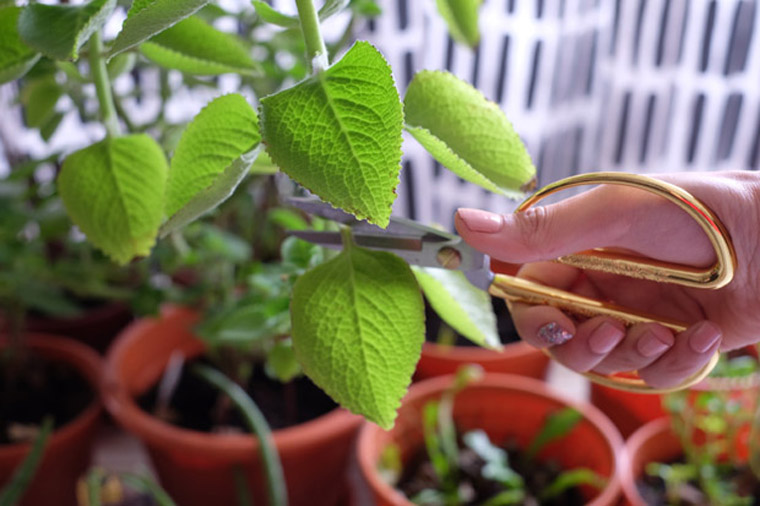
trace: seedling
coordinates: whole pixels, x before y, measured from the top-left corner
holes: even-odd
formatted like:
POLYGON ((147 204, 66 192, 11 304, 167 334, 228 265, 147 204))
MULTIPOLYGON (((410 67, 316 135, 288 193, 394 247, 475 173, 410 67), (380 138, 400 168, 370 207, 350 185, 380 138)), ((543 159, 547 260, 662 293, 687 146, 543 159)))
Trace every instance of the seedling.
POLYGON ((22 499, 25 492, 29 486, 43 458, 47 443, 53 428, 53 419, 48 417, 43 420, 38 434, 33 443, 28 454, 16 470, 10 480, 0 492, 0 506, 14 506, 22 499))

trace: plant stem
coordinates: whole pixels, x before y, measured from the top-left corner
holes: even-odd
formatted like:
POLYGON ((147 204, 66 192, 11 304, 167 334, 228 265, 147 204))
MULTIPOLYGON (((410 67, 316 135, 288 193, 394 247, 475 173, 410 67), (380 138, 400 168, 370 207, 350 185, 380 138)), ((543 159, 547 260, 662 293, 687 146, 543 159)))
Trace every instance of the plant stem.
POLYGON ((103 58, 103 46, 100 31, 96 31, 91 37, 90 42, 90 54, 89 56, 90 70, 96 88, 97 96, 101 111, 101 115, 108 137, 118 137, 120 134, 120 128, 114 103, 105 61, 103 58))
POLYGON ((22 462, 15 471, 10 480, 0 492, 0 506, 14 506, 23 496, 34 476, 45 452, 48 439, 53 430, 53 419, 47 416, 42 422, 39 433, 33 443, 29 452, 22 462))
POLYGON ((306 54, 312 74, 324 70, 329 64, 325 43, 321 33, 319 18, 313 0, 296 0, 297 7, 302 31, 306 47, 306 54))
POLYGON ((242 388, 220 372, 210 367, 198 364, 193 367, 193 372, 218 388, 223 392, 233 401, 244 417, 249 429, 258 438, 261 458, 264 464, 269 495, 269 506, 287 506, 287 493, 284 475, 279 457, 273 442, 271 431, 263 414, 250 397, 242 388))

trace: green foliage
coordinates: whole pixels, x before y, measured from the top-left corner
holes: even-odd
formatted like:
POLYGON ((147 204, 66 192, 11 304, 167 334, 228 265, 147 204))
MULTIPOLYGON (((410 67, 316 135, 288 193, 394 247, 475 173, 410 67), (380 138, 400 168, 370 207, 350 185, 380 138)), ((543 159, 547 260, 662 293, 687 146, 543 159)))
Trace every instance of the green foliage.
POLYGON ((496 326, 496 318, 493 312, 490 295, 486 292, 477 288, 469 282, 462 271, 453 271, 444 269, 419 267, 414 266, 413 270, 423 292, 436 313, 449 325, 462 335, 478 345, 499 350, 501 346, 496 326))
POLYGON ((470 47, 474 47, 478 44, 480 37, 478 25, 478 11, 483 0, 436 0, 438 11, 446 22, 448 26, 449 32, 455 40, 470 47))
POLYGON ((541 496, 542 500, 549 500, 559 496, 567 490, 576 487, 584 485, 589 485, 599 489, 603 488, 606 484, 606 480, 591 469, 585 468, 576 468, 562 473, 542 491, 541 496))
POLYGON ((277 11, 264 1, 253 0, 252 3, 258 16, 263 20, 268 23, 287 28, 298 28, 300 23, 297 17, 289 16, 277 11))
POLYGON ((125 137, 109 138, 70 155, 65 161, 58 179, 59 192, 70 217, 87 236, 90 241, 118 263, 128 263, 134 256, 148 255, 154 243, 162 216, 162 205, 167 169, 164 154, 153 139, 143 133, 125 137))
POLYGON ((422 299, 411 269, 404 261, 389 253, 370 251, 349 244, 335 258, 303 274, 294 287, 291 308, 293 330, 292 336, 297 356, 306 374, 321 388, 343 406, 366 417, 384 428, 392 427, 400 401, 406 391, 419 356, 424 334, 424 317, 422 299))
POLYGON ((509 458, 507 452, 503 449, 493 444, 488 436, 483 430, 477 429, 463 434, 463 442, 478 455, 485 463, 481 472, 483 477, 501 483, 505 488, 510 489, 522 488, 524 485, 524 479, 516 472, 512 468, 509 464, 509 458))
POLYGON ((0 6, 0 84, 12 81, 25 75, 40 58, 40 54, 23 43, 18 32, 18 19, 22 9, 11 4, 10 6, 0 6))
POLYGON ((172 158, 166 189, 165 212, 171 219, 162 228, 163 236, 216 207, 228 198, 248 172, 258 152, 257 148, 260 138, 256 113, 242 95, 230 94, 218 98, 209 103, 193 120, 183 134, 172 158))
POLYGON ((79 55, 79 50, 89 39, 92 35, 104 25, 116 6, 116 0, 92 0, 88 3, 76 6, 33 3, 25 8, 19 16, 18 25, 19 32, 23 41, 33 48, 52 58, 62 60, 76 60, 79 55))
POLYGON ((572 408, 566 408, 548 416, 539 433, 532 440, 526 452, 530 458, 534 458, 546 445, 567 435, 582 419, 581 413, 572 408))
POLYGON ((43 458, 48 439, 53 431, 54 426, 52 418, 46 417, 42 422, 40 430, 31 447, 29 452, 11 477, 9 481, 0 492, 0 506, 14 506, 22 499, 25 492, 28 488, 43 458))
POLYGON ((36 79, 27 80, 21 90, 20 99, 24 107, 26 125, 35 128, 41 128, 51 120, 55 115, 55 107, 59 99, 63 94, 63 89, 57 82, 54 75, 48 74, 36 79))
POLYGON ((144 56, 162 67, 179 70, 188 74, 201 75, 215 75, 227 73, 237 73, 247 75, 252 75, 258 73, 258 65, 253 61, 245 44, 236 35, 220 32, 195 15, 181 21, 142 44, 140 49, 144 56))
POLYGON ((359 42, 336 64, 291 88, 261 100, 261 116, 262 136, 272 159, 284 172, 331 204, 385 227, 389 220, 400 168, 402 121, 401 105, 387 63, 379 52, 368 43, 359 42))
POLYGON ((190 16, 207 4, 209 0, 134 0, 131 8, 123 25, 122 30, 114 41, 110 53, 110 58, 135 46, 190 16))
POLYGON ((535 182, 535 168, 522 142, 510 123, 497 105, 489 101, 476 89, 449 73, 436 71, 422 71, 415 75, 408 88, 404 101, 407 129, 437 160, 462 178, 492 191, 517 198, 535 182))

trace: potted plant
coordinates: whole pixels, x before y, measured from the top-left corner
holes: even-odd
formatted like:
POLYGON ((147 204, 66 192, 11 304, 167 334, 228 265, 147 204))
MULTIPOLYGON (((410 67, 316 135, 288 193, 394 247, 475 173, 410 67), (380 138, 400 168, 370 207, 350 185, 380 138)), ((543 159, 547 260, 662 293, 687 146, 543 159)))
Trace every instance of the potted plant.
POLYGON ((591 405, 571 403, 551 392, 543 383, 524 377, 488 373, 465 387, 460 379, 452 376, 440 377, 416 383, 405 398, 394 429, 385 431, 372 424, 365 424, 360 433, 358 447, 360 468, 378 503, 384 505, 423 504, 521 504, 525 501, 542 499, 548 503, 577 486, 575 501, 566 504, 616 504, 620 495, 620 485, 617 476, 622 440, 613 425, 591 405))
POLYGON ((759 483, 756 463, 757 397, 760 384, 757 359, 752 354, 736 357, 724 357, 713 375, 695 389, 667 394, 664 404, 668 417, 649 422, 635 432, 626 443, 629 461, 622 474, 623 488, 627 499, 632 505, 655 504, 751 504, 759 483))

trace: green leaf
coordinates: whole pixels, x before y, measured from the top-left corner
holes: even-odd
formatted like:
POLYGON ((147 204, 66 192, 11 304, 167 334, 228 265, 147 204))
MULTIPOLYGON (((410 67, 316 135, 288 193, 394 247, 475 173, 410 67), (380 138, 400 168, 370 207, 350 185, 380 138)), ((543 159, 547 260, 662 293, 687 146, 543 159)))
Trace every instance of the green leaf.
POLYGON ((54 75, 46 75, 48 76, 26 82, 21 91, 20 98, 21 102, 24 106, 24 115, 27 126, 34 128, 40 128, 53 118, 55 111, 55 107, 59 99, 63 94, 63 88, 57 83, 54 75))
POLYGON ((320 9, 318 13, 320 21, 323 21, 344 9, 348 4, 350 0, 325 0, 324 4, 320 9))
POLYGON ((189 74, 204 75, 215 75, 227 73, 256 74, 259 66, 251 59, 247 48, 240 38, 234 35, 218 31, 198 17, 192 16, 162 32, 140 46, 140 50, 148 59, 165 68, 176 69, 189 74))
POLYGON ((355 13, 359 15, 364 17, 371 18, 376 17, 382 14, 382 8, 377 4, 376 0, 351 0, 349 7, 355 13))
POLYGON ((48 440, 54 428, 53 418, 46 416, 43 420, 38 434, 30 448, 29 452, 11 477, 8 482, 0 492, 0 506, 15 506, 22 498, 34 476, 44 456, 48 440))
POLYGON ((21 77, 33 67, 40 57, 39 53, 26 45, 21 39, 18 30, 18 19, 22 9, 14 6, 0 7, 0 84, 12 81, 21 77))
POLYGON ((207 4, 209 0, 134 0, 127 17, 123 24, 122 30, 113 43, 109 57, 112 57, 143 42, 190 16, 207 4))
POLYGON ((540 494, 541 499, 547 501, 557 497, 570 488, 577 487, 583 485, 589 485, 598 489, 602 489, 606 484, 607 480, 592 470, 587 468, 577 468, 562 472, 559 476, 557 476, 540 494))
POLYGON ((137 57, 136 53, 128 52, 130 53, 123 53, 113 58, 107 63, 107 67, 109 79, 113 80, 125 73, 132 71, 137 61, 137 57))
POLYGON ((483 0, 437 0, 438 11, 448 25, 449 32, 455 40, 470 47, 474 47, 478 44, 480 37, 478 25, 478 11, 483 0))
POLYGON ((50 140, 57 130, 64 117, 63 113, 54 113, 40 128, 40 134, 44 141, 47 142, 50 140))
POLYGON ((89 241, 117 262, 123 264, 138 256, 147 255, 154 244, 163 213, 163 201, 167 170, 167 165, 163 152, 156 142, 147 135, 138 134, 116 138, 109 138, 70 155, 65 161, 58 179, 58 188, 69 216, 87 236, 89 241))
POLYGON ((496 104, 487 100, 478 90, 449 73, 436 71, 422 71, 415 75, 407 90, 404 102, 408 131, 440 162, 459 176, 492 191, 497 187, 499 193, 518 198, 535 184, 535 169, 524 145, 508 120, 496 104), (489 183, 476 176, 475 171, 487 179, 489 183))
POLYGON ((546 445, 568 434, 583 418, 582 414, 573 408, 566 408, 558 412, 549 415, 540 431, 533 439, 530 444, 526 453, 531 458, 535 457, 546 445))
POLYGON ((333 205, 384 227, 388 224, 399 176, 402 135, 402 109, 388 64, 377 50, 367 42, 357 42, 340 61, 327 70, 319 72, 295 86, 261 100, 261 121, 263 138, 273 162, 295 180, 333 205))
POLYGON ((433 308, 440 317, 460 334, 481 346, 499 350, 501 346, 490 296, 487 292, 479 289, 470 283, 462 271, 412 266, 413 271, 426 297, 433 308))
POLYGON ((463 437, 464 443, 480 457, 486 463, 481 470, 482 476, 487 479, 496 481, 500 483, 504 486, 511 489, 524 487, 524 481, 522 476, 512 469, 509 464, 509 460, 507 452, 503 449, 494 445, 487 434, 481 429, 466 432, 463 437))
POLYGON ((252 3, 258 16, 265 22, 286 28, 296 28, 300 27, 300 23, 297 17, 286 15, 276 10, 266 3, 266 2, 253 0, 252 3))
POLYGON ((289 382, 301 373, 301 368, 296 359, 292 344, 288 341, 277 341, 267 355, 267 371, 281 382, 289 382))
POLYGON ((411 380, 424 338, 424 308, 419 289, 410 268, 403 260, 389 253, 365 250, 350 244, 337 256, 301 276, 294 286, 291 305, 292 337, 297 357, 305 372, 315 383, 344 407, 365 417, 387 429, 393 426, 396 412, 411 380))
POLYGON ((270 157, 265 151, 261 151, 255 161, 252 165, 250 170, 251 174, 266 175, 270 175, 279 172, 279 167, 273 164, 270 157))
POLYGON ((230 94, 214 99, 196 116, 183 133, 172 160, 167 185, 165 211, 171 218, 161 229, 162 236, 184 225, 217 206, 229 197, 248 172, 259 151, 258 147, 260 140, 256 112, 240 94, 230 94))
POLYGON ((90 36, 102 27, 113 11, 116 6, 117 0, 93 0, 86 4, 74 6, 66 5, 48 5, 37 3, 32 4, 26 7, 21 14, 18 21, 18 26, 21 37, 27 44, 54 59, 63 60, 77 60, 79 49, 89 40, 90 36))

